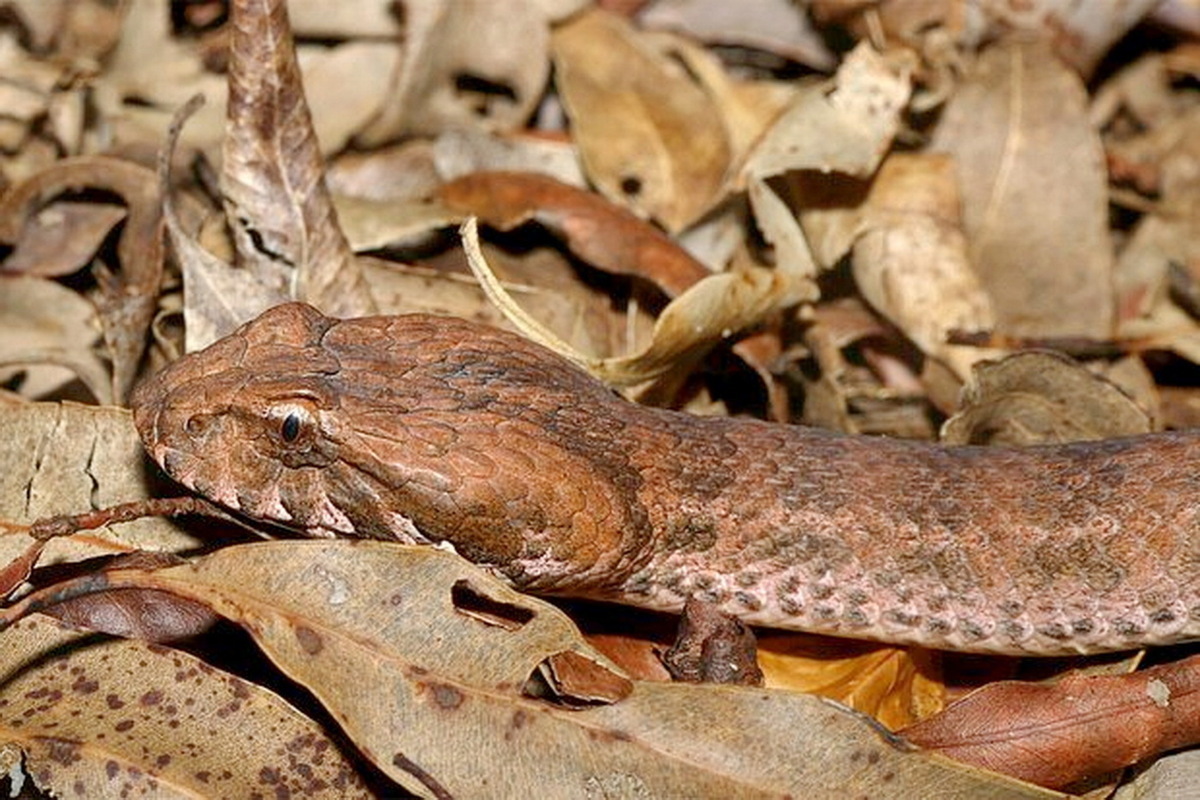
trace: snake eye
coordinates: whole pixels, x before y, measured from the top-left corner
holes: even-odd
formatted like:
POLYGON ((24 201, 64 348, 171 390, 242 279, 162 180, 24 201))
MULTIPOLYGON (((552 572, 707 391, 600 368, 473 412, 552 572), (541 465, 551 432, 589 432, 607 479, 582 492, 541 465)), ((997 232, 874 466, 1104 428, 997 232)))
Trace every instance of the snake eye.
POLYGON ((298 446, 303 442, 310 441, 317 423, 313 411, 302 404, 288 402, 275 406, 268 411, 266 415, 267 421, 274 426, 278 441, 285 445, 293 445, 298 446))
POLYGON ((282 421, 280 432, 283 440, 290 443, 295 441, 299 436, 302 422, 299 415, 294 411, 287 414, 282 421))

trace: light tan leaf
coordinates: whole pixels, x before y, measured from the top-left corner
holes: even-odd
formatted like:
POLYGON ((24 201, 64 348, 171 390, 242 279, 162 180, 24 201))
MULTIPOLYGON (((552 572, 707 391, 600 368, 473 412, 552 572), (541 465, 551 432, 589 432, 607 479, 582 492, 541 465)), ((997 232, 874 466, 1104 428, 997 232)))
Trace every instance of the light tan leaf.
MULTIPOLYGON (((112 402, 112 384, 109 369, 95 348, 101 337, 99 321, 94 307, 80 295, 55 282, 33 277, 15 276, 0 278, 0 365, 34 368, 41 366, 63 367, 80 380, 100 402, 112 402)), ((48 391, 64 382, 63 372, 55 369, 55 374, 45 376, 46 383, 34 380, 33 385, 48 391)))
POLYGON ((255 279, 244 270, 239 270, 211 253, 201 245, 194 233, 186 228, 177 208, 175 199, 170 189, 169 169, 177 138, 185 123, 200 105, 202 98, 194 97, 180 109, 170 128, 159 162, 159 179, 163 189, 163 215, 166 231, 182 276, 186 292, 186 301, 183 311, 185 323, 186 350, 193 351, 208 345, 265 309, 289 299, 283 287, 255 279))
POLYGON ((644 35, 615 15, 598 10, 586 12, 555 30, 552 42, 557 84, 572 124, 572 132, 589 178, 605 196, 661 223, 669 230, 677 231, 692 223, 715 203, 722 188, 732 151, 717 109, 708 93, 670 56, 665 39, 644 35))
MULTIPOLYGON (((68 630, 43 617, 34 616, 3 632, 0 650, 0 742, 16 745, 24 752, 23 779, 56 797, 151 796, 165 798, 280 796, 335 797, 370 797, 353 767, 319 726, 265 689, 222 672, 185 653, 68 630)), ((8 776, 20 775, 22 767, 13 767, 8 776)))
MULTIPOLYGON (((400 58, 400 50, 394 41, 378 41, 382 31, 375 30, 368 41, 354 40, 326 48, 306 47, 298 48, 297 56, 304 79, 304 91, 308 104, 319 112, 311 119, 320 152, 331 153, 343 151, 357 133, 373 119, 387 96, 378 82, 361 79, 365 75, 380 75, 392 72, 400 58)), ((324 10, 340 6, 351 8, 362 4, 317 4, 324 10)))
POLYGON ((947 344, 948 336, 952 330, 990 331, 995 325, 991 304, 968 260, 967 245, 959 217, 959 197, 952 164, 946 157, 896 154, 886 160, 876 176, 862 209, 861 232, 853 248, 853 275, 864 298, 909 337, 926 354, 944 362, 961 381, 968 378, 972 364, 997 354, 986 349, 947 344))
POLYGON ((139 142, 158 138, 166 128, 173 113, 191 97, 201 93, 207 100, 206 107, 188 129, 184 145, 216 153, 222 135, 226 87, 224 77, 209 71, 190 43, 172 35, 171 9, 156 0, 131 0, 125 4, 120 38, 106 62, 106 68, 98 78, 92 99, 101 118, 110 120, 117 141, 139 142))
POLYGON ((583 187, 586 181, 579 163, 577 148, 570 142, 517 134, 493 134, 468 128, 447 130, 438 137, 433 145, 433 154, 439 175, 447 181, 466 176, 471 173, 485 171, 514 171, 543 174, 569 185, 583 187))
MULTIPOLYGON (((40 518, 62 514, 71 514, 164 494, 164 490, 153 483, 143 468, 145 457, 128 411, 118 408, 46 403, 0 407, 0 520, 10 523, 28 524, 40 518)), ((51 563, 143 549, 179 552, 195 549, 202 541, 175 524, 161 519, 144 519, 69 539, 57 538, 48 543, 41 563, 51 563)), ((27 536, 0 536, 0 565, 16 558, 31 541, 27 536)))
POLYGON ((427 797, 607 796, 763 797, 784 794, 895 794, 936 784, 943 793, 987 797, 1050 797, 1039 790, 971 771, 900 747, 859 716, 813 697, 739 687, 629 682, 616 701, 578 707, 532 691, 544 683, 542 664, 565 652, 610 671, 614 687, 623 678, 583 642, 577 630, 557 608, 519 594, 454 555, 433 548, 372 541, 268 542, 227 548, 183 566, 155 571, 112 573, 115 585, 142 584, 206 602, 246 627, 277 665, 313 692, 366 755, 408 789, 427 797), (463 758, 464 753, 486 753, 487 758, 463 758))
POLYGON ((792 170, 813 170, 824 173, 835 172, 858 177, 872 174, 890 146, 901 120, 900 116, 910 95, 912 60, 903 50, 883 57, 864 42, 846 56, 829 86, 815 84, 804 87, 790 107, 783 112, 748 155, 740 170, 742 183, 754 177, 765 178, 792 170))
POLYGON ((802 8, 789 0, 741 0, 737 3, 730 3, 725 0, 661 0, 648 6, 639 16, 639 22, 646 27, 684 31, 702 41, 730 45, 740 45, 781 55, 817 69, 828 70, 834 65, 834 57, 802 8))
POLYGON ((613 358, 599 358, 577 351, 513 300, 497 278, 485 259, 479 245, 475 219, 471 218, 463 225, 462 234, 469 265, 490 299, 504 314, 508 321, 525 335, 571 360, 603 381, 616 386, 629 386, 656 378, 703 355, 715 344, 757 323, 778 310, 794 304, 811 293, 811 282, 790 272, 755 268, 711 275, 694 284, 668 304, 655 321, 650 342, 637 353, 613 358))
POLYGON ((514 130, 527 120, 542 95, 549 73, 547 54, 549 35, 546 13, 554 13, 532 2, 498 3, 493 0, 405 0, 404 5, 404 49, 397 73, 393 76, 378 117, 362 131, 357 140, 362 145, 378 145, 412 134, 436 134, 451 127, 479 127, 494 131, 514 130))
POLYGON ((1072 335, 1106 339, 1113 335, 1112 248, 1107 229, 1106 173, 1099 138, 1088 119, 1085 88, 1078 76, 1054 57, 1046 44, 1013 42, 989 47, 951 100, 935 133, 933 149, 955 156, 971 261, 994 305, 1000 329, 1009 334, 1032 337, 1072 335))

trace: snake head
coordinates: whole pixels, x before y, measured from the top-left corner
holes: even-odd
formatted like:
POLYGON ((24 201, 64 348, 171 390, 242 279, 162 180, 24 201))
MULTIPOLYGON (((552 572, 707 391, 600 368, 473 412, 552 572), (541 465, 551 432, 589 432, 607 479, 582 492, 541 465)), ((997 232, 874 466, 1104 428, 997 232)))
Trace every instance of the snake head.
POLYGON ((412 315, 333 320, 307 305, 295 303, 275 307, 204 350, 183 357, 140 386, 132 399, 135 423, 148 453, 172 478, 196 492, 252 518, 283 524, 313 536, 353 535, 415 542, 446 541, 472 561, 493 566, 528 587, 554 590, 585 575, 615 575, 612 562, 627 560, 626 534, 647 526, 636 492, 642 481, 621 436, 625 422, 609 412, 620 403, 606 388, 564 360, 516 335, 454 318, 412 315))
POLYGON ((327 536, 351 532, 352 525, 329 500, 321 471, 337 461, 337 449, 331 428, 336 424, 337 397, 328 380, 338 369, 337 361, 321 347, 321 338, 334 322, 303 303, 275 307, 202 351, 184 356, 139 386, 131 399, 135 423, 146 450, 170 477, 192 490, 249 517, 301 528, 310 534, 327 536))

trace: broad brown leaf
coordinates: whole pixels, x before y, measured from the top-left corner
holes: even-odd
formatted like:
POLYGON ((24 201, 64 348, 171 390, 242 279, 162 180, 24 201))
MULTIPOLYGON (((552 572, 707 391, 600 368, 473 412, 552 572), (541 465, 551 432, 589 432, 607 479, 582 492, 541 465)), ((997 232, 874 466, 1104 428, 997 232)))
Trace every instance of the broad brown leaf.
POLYGON ((434 548, 370 541, 264 543, 226 548, 180 568, 111 573, 112 586, 157 588, 206 603, 245 627, 281 669, 310 689, 368 757, 390 776, 421 796, 489 797, 506 796, 573 797, 592 792, 625 796, 765 797, 783 794, 890 793, 928 785, 977 797, 1048 797, 1038 789, 997 779, 909 751, 858 716, 813 697, 738 687, 630 682, 587 645, 563 613, 541 601, 522 596, 456 556, 434 548), (614 701, 580 707, 537 691, 544 681, 541 665, 564 652, 593 663, 629 686, 614 701), (463 758, 464 753, 485 753, 487 758, 463 758))
POLYGON ((36 787, 55 796, 192 798, 202 796, 247 797, 285 794, 309 797, 370 797, 354 769, 320 727, 267 690, 220 671, 185 653, 71 630, 43 617, 31 617, 4 631, 0 657, 0 742, 17 745, 25 755, 24 765, 9 772, 10 777, 24 772, 36 787))
POLYGON ((222 180, 227 217, 234 232, 241 263, 290 298, 306 300, 332 314, 343 316, 370 313, 375 305, 341 229, 324 180, 324 163, 312 126, 283 0, 238 0, 231 5, 229 92, 222 180))

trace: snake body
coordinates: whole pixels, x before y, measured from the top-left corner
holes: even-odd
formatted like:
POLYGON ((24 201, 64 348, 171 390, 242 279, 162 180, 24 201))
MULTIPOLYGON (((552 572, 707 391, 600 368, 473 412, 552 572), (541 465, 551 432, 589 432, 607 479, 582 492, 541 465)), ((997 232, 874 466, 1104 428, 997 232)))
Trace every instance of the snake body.
POLYGON ((364 536, 412 542, 443 542, 530 592, 595 598, 674 612, 694 593, 753 624, 956 650, 1041 655, 1112 650, 1200 638, 1200 458, 1200 434, 1164 433, 1097 442, 1024 448, 953 447, 837 434, 810 428, 728 418, 705 418, 628 403, 560 357, 514 334, 451 318, 413 315, 334 320, 303 304, 278 306, 203 351, 185 356, 139 387, 133 399, 136 425, 149 453, 170 476, 191 489, 250 517, 282 523, 314 536, 364 536))

